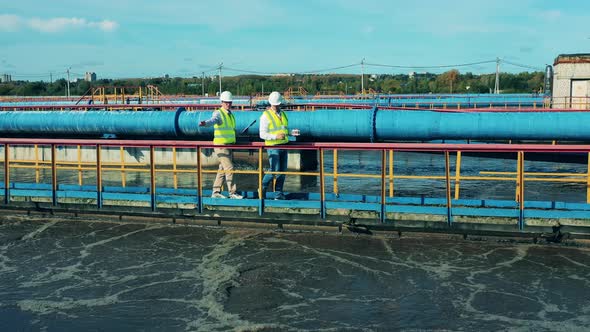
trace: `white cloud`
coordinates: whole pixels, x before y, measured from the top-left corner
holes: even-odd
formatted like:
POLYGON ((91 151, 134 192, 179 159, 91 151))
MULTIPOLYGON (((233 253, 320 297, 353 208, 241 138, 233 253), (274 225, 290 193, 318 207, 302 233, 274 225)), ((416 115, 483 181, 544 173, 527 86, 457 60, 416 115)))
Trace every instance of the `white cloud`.
POLYGON ((92 29, 96 29, 107 32, 111 32, 117 29, 119 25, 116 22, 108 20, 98 21, 89 21, 84 18, 79 18, 73 17, 69 18, 59 17, 42 19, 44 18, 25 18, 14 15, 0 15, 0 31, 11 32, 17 31, 24 27, 44 33, 53 33, 71 29, 81 29, 85 28, 92 29))
POLYGON ((119 27, 119 24, 113 21, 108 20, 104 20, 100 22, 91 22, 89 23, 89 27, 96 27, 103 31, 107 32, 111 32, 115 30, 119 27))
POLYGON ((4 31, 8 32, 17 31, 22 23, 20 17, 19 17, 15 15, 4 14, 0 15, 0 31, 4 31))
POLYGON ((55 32, 62 31, 70 27, 83 27, 86 23, 84 19, 74 18, 55 18, 47 19, 33 18, 28 20, 28 24, 32 29, 37 30, 41 32, 45 32, 50 33, 55 32))
POLYGON ((375 27, 370 25, 369 26, 365 26, 362 28, 362 32, 366 34, 370 34, 374 32, 375 31, 375 27))
POLYGON ((558 10, 547 10, 549 11, 544 11, 539 13, 539 16, 543 19, 547 21, 552 22, 559 20, 562 16, 562 13, 558 10))

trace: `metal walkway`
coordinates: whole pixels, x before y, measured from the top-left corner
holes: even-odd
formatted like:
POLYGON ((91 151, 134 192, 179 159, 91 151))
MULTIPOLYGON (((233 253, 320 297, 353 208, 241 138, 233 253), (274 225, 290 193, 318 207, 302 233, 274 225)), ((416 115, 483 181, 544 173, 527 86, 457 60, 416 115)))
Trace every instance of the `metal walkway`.
POLYGON ((525 170, 526 155, 536 153, 589 154, 590 145, 534 145, 370 143, 312 143, 283 146, 289 150, 316 150, 319 163, 318 170, 281 173, 290 176, 315 177, 319 182, 319 192, 289 192, 286 200, 275 201, 259 195, 262 178, 265 173, 280 174, 265 171, 263 154, 266 147, 261 143, 233 145, 232 149, 251 151, 258 163, 252 168, 233 172, 258 178, 258 190, 243 192, 245 200, 210 199, 211 192, 205 189, 204 177, 217 171, 203 167, 202 149, 214 147, 211 142, 189 141, 24 139, 0 139, 3 155, 2 208, 79 213, 130 214, 189 219, 231 220, 285 224, 328 225, 350 227, 369 231, 373 229, 445 232, 467 234, 507 234, 535 237, 559 237, 565 235, 578 238, 590 238, 590 174, 586 168, 584 173, 534 172, 525 170), (482 154, 497 153, 513 153, 516 161, 502 161, 514 164, 515 172, 482 172, 477 176, 461 174, 461 154, 466 152, 482 154), (541 199, 525 200, 525 187, 533 182, 537 185, 564 183, 586 187, 586 201, 570 202, 541 199), (422 175, 398 174, 393 161, 396 152, 427 152, 441 154, 442 165, 433 168, 432 174, 422 175), (461 198, 461 188, 468 182, 503 182, 513 187, 515 199, 461 198), (345 150, 370 150, 380 155, 380 163, 351 173, 340 173, 338 152, 345 150), (396 196, 397 181, 433 181, 443 184, 444 197, 396 196), (149 178, 149 186, 128 186, 124 180, 121 186, 106 185, 102 182, 106 172, 144 172, 149 178), (345 178, 356 178, 362 181, 378 181, 380 190, 374 195, 343 193, 337 184, 345 178), (147 153, 147 159, 137 163, 105 161, 106 149, 122 149, 130 147, 144 149, 147 153), (193 165, 180 167, 176 157, 180 150, 193 152, 196 157, 193 165), (194 188, 180 188, 175 177, 180 174, 195 178, 194 188), (80 173, 78 184, 65 183, 58 175, 65 171, 80 173), (25 147, 34 148, 34 157, 23 159, 13 158, 16 151, 25 147), (174 174, 173 184, 156 185, 162 173, 174 174), (13 180, 12 173, 30 171, 29 181, 13 180), (77 162, 67 161, 64 157, 70 147, 77 152, 77 162), (44 169, 50 172, 50 183, 44 183, 38 174, 44 169), (83 184, 82 173, 93 173, 93 181, 83 184), (82 159, 81 149, 92 152, 93 158, 82 159), (172 151, 172 156, 158 159, 162 151, 172 151), (326 161, 326 154, 330 154, 330 162, 326 161))

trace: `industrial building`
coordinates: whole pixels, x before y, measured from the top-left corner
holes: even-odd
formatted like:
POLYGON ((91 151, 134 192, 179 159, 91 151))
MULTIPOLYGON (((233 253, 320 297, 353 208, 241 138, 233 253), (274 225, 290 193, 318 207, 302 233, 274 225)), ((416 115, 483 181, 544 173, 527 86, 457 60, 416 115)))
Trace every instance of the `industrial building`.
POLYGON ((88 82, 92 82, 96 81, 96 73, 92 72, 85 72, 84 79, 84 80, 88 82))
POLYGON ((589 97, 590 93, 590 53, 582 54, 562 54, 557 57, 554 62, 554 68, 553 91, 552 95, 553 101, 553 108, 586 109, 590 109, 589 97))

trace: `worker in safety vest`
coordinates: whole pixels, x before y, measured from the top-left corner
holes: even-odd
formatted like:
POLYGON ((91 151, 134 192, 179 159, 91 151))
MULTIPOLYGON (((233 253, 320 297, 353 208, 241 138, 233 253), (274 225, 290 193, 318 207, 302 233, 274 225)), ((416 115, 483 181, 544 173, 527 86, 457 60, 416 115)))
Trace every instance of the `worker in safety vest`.
MULTIPOLYGON (((231 106, 233 101, 231 92, 225 91, 220 94, 221 107, 212 113, 212 117, 205 121, 200 121, 199 126, 209 126, 214 125, 214 139, 213 141, 215 145, 228 145, 236 143, 236 135, 235 131, 236 123, 234 115, 231 111, 231 106)), ((229 198, 236 199, 241 199, 244 197, 236 192, 236 185, 233 179, 233 154, 232 150, 225 147, 213 148, 219 161, 219 168, 213 186, 212 198, 228 198, 220 192, 224 177, 229 193, 229 198)))
MULTIPOLYGON (((282 103, 282 97, 280 93, 275 91, 271 93, 268 99, 270 106, 261 116, 259 120, 260 121, 259 134, 260 138, 264 140, 267 147, 273 146, 280 146, 289 142, 288 119, 286 112, 281 110, 280 106, 282 103)), ((268 148, 267 153, 269 158, 270 168, 271 172, 286 172, 288 161, 288 151, 284 149, 268 148)), ((283 188, 285 178, 284 174, 277 175, 269 174, 265 174, 262 183, 262 192, 264 196, 268 186, 276 175, 275 192, 274 200, 281 200, 285 199, 283 188)), ((298 131, 294 133, 292 134, 298 134, 298 131)))

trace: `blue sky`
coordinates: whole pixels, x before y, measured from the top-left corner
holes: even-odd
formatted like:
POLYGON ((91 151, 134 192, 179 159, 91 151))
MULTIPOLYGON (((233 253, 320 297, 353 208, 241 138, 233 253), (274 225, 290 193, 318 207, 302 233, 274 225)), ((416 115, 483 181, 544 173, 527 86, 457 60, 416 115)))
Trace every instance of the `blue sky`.
MULTIPOLYGON (((169 0, 165 1, 105 0, 18 0, 4 2, 0 6, 0 73, 12 73, 13 79, 48 80, 51 71, 54 79, 61 77, 70 66, 73 78, 91 70, 100 78, 171 76, 199 76, 203 70, 210 76, 216 73, 212 68, 223 62, 223 75, 238 75, 238 70, 271 73, 304 72, 353 65, 347 68, 324 71, 342 73, 361 73, 360 62, 398 66, 403 68, 366 65, 365 73, 444 72, 450 68, 409 68, 413 66, 439 66, 491 61, 499 57, 513 64, 503 63, 502 70, 510 72, 531 71, 514 63, 541 69, 561 53, 590 53, 590 0, 557 1, 539 0, 448 0, 444 1, 314 0, 281 1, 263 0, 169 0)), ((495 71, 495 62, 456 68, 461 72, 490 73, 495 71)))

